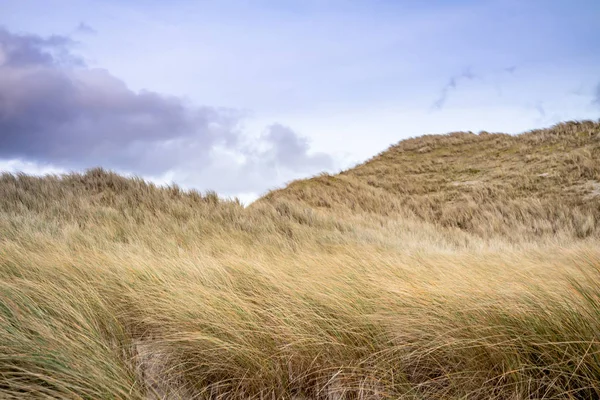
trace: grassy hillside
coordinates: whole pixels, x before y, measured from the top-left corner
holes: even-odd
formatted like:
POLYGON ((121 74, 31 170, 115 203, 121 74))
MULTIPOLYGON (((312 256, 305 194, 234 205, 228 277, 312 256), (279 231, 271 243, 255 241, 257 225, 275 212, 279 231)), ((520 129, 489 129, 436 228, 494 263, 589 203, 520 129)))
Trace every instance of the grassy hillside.
POLYGON ((336 176, 325 175, 293 183, 266 196, 249 207, 173 187, 164 188, 97 169, 81 174, 40 177, 4 174, 0 178, 0 398, 142 399, 213 398, 365 399, 403 398, 412 399, 467 398, 471 399, 600 398, 600 160, 600 123, 574 122, 517 136, 462 133, 406 140, 360 166, 336 176))
POLYGON ((518 242, 559 235, 581 238, 600 236, 597 222, 600 218, 600 124, 590 121, 559 124, 549 129, 538 130, 515 136, 483 132, 479 134, 460 132, 443 135, 429 135, 403 141, 358 167, 334 176, 323 175, 312 179, 294 182, 287 188, 270 193, 265 197, 269 200, 283 198, 297 200, 316 208, 340 210, 389 216, 414 217, 444 227, 455 227, 484 238, 495 238, 499 236, 518 242))

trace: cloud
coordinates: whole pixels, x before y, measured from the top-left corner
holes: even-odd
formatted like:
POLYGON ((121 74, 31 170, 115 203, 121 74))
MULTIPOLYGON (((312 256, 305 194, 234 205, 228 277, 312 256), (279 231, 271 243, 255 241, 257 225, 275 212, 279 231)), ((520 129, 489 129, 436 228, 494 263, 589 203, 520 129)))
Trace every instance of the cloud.
POLYGON ((593 103, 599 106, 600 106, 600 82, 596 85, 594 96, 593 103))
POLYGON ((66 173, 67 171, 61 168, 49 165, 43 165, 38 163, 19 160, 0 160, 0 171, 15 172, 20 172, 33 175, 58 174, 66 173))
POLYGON ((0 158, 22 158, 74 167, 90 164, 108 164, 114 167, 148 173, 156 173, 166 169, 178 158, 182 151, 189 153, 192 149, 196 158, 203 159, 212 146, 222 141, 235 141, 238 116, 234 112, 207 107, 192 107, 181 99, 147 91, 136 93, 128 89, 125 84, 104 70, 61 65, 60 59, 50 52, 57 49, 63 52, 68 40, 59 36, 46 40, 31 36, 13 36, 4 32, 2 44, 5 61, 0 70, 0 158))
POLYGON ((96 30, 84 22, 80 22, 75 31, 76 33, 90 35, 94 35, 98 32, 96 30))
POLYGON ((270 144, 270 149, 259 155, 262 157, 268 156, 272 161, 274 165, 285 165, 290 168, 295 169, 299 169, 306 165, 311 165, 323 168, 332 168, 332 160, 327 154, 319 153, 312 155, 308 154, 310 147, 307 139, 299 136, 295 132, 289 128, 280 124, 274 124, 268 128, 267 134, 263 137, 264 141, 270 144))
POLYGON ((336 163, 330 155, 323 153, 309 153, 308 141, 289 128, 280 124, 275 124, 266 128, 261 136, 250 141, 246 140, 233 148, 217 146, 211 154, 210 168, 187 168, 189 163, 183 164, 173 171, 179 182, 186 186, 194 186, 194 182, 209 182, 218 179, 218 189, 223 193, 263 193, 267 190, 276 188, 291 180, 324 171, 333 171, 336 163))
POLYGON ((295 178, 298 174, 315 173, 316 169, 333 167, 333 158, 324 154, 311 155, 308 141, 286 127, 276 124, 268 128, 262 136, 249 144, 240 128, 245 114, 235 110, 212 107, 197 107, 180 98, 149 91, 133 92, 126 84, 103 69, 89 68, 69 51, 73 43, 68 37, 56 36, 46 38, 30 35, 16 35, 0 29, 0 159, 14 159, 71 169, 101 166, 142 175, 183 177, 188 184, 203 189, 223 189, 231 195, 239 191, 260 191, 284 179, 295 178), (225 171, 231 181, 225 184, 221 177, 209 171, 225 171), (270 175, 274 181, 269 183, 260 180, 261 175, 270 175), (222 165, 220 160, 227 159, 230 165, 222 165), (204 176, 203 180, 193 179, 198 175, 204 176))
POLYGON ((461 81, 468 80, 472 80, 477 77, 467 67, 461 74, 457 75, 451 77, 446 85, 442 89, 439 97, 433 104, 432 108, 434 109, 441 110, 445 104, 447 100, 449 93, 457 88, 457 84, 461 81))
POLYGON ((39 67, 46 66, 44 67, 56 66, 64 64, 80 64, 81 60, 70 53, 68 48, 75 43, 69 38, 64 36, 55 35, 45 38, 33 35, 13 35, 6 30, 0 27, 0 68, 22 68, 35 66, 39 67))
POLYGON ((535 106, 536 111, 539 113, 540 117, 546 117, 546 112, 544 107, 543 106, 543 102, 538 102, 535 106))
POLYGON ((504 68, 504 71, 510 74, 514 74, 515 70, 516 72, 517 67, 515 66, 512 66, 504 68))

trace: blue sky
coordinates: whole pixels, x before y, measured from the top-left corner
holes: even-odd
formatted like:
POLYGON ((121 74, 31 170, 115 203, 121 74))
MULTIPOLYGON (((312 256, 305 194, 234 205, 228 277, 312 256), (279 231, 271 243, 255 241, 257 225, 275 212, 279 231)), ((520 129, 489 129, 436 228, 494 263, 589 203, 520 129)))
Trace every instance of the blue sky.
MULTIPOLYGON (((0 169, 34 172, 82 169, 101 164, 111 169, 204 190, 215 189, 221 194, 249 200, 288 181, 327 170, 333 173, 370 157, 406 137, 461 130, 519 132, 571 119, 599 119, 600 104, 594 100, 600 95, 600 1, 552 1, 439 1, 265 0, 177 1, 5 0, 0 3, 0 24, 5 30, 5 54, 10 43, 33 43, 56 56, 59 51, 81 62, 44 64, 45 76, 34 81, 34 66, 7 67, 3 97, 12 100, 19 87, 30 87, 29 93, 47 93, 47 83, 59 76, 81 88, 67 96, 79 99, 63 103, 83 108, 81 112, 65 114, 56 107, 43 106, 43 116, 53 110, 68 119, 45 131, 49 123, 27 124, 4 117, 4 152, 0 151, 0 169), (55 35, 69 39, 69 43, 58 47, 37 41, 55 35), (118 109, 81 99, 99 98, 129 105, 118 109), (22 138, 45 138, 37 149, 22 138), (130 114, 111 120, 126 108, 130 114), (174 131, 173 135, 156 133, 161 129, 174 131), (87 130, 91 124, 107 130, 87 130)), ((20 104, 23 110, 42 110, 32 95, 20 104)))

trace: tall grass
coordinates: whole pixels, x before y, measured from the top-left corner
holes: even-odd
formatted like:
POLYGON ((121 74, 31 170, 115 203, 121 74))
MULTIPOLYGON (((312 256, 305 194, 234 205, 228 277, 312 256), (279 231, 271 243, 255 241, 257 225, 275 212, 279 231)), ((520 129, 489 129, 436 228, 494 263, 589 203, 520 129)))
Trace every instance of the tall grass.
POLYGON ((294 182, 287 188, 267 194, 266 199, 285 199, 298 200, 319 209, 332 209, 338 212, 377 214, 387 217, 416 218, 444 227, 457 228, 483 238, 495 240, 499 235, 517 245, 527 241, 537 242, 541 239, 563 235, 576 238, 599 237, 600 199, 600 123, 589 121, 562 123, 548 129, 538 130, 515 136, 500 134, 458 132, 446 135, 429 135, 403 141, 363 164, 335 176, 323 175, 312 179, 294 182))
POLYGON ((0 178, 0 398, 105 398, 160 399, 164 398, 411 399, 467 398, 480 399, 585 399, 600 398, 600 255, 598 220, 600 198, 590 195, 599 166, 586 160, 598 151, 598 126, 592 123, 573 123, 519 136, 462 134, 409 140, 363 165, 335 177, 324 176, 296 183, 245 208, 237 202, 172 187, 163 188, 98 169, 83 174, 37 177, 4 174, 0 178), (425 176, 397 172, 408 148, 429 146, 413 158, 427 165, 427 151, 443 153, 458 161, 486 148, 497 138, 509 144, 498 147, 501 157, 514 157, 515 174, 539 173, 530 162, 556 177, 557 188, 533 177, 527 186, 505 165, 492 165, 479 180, 498 188, 497 196, 464 190, 467 175, 455 173, 459 163, 425 176), (526 141, 532 160, 509 149, 526 141), (579 167, 566 167, 573 154, 582 154, 579 167), (425 188, 437 173, 440 191, 425 188), (411 183, 391 190, 394 179, 411 183), (560 152, 542 153, 559 142, 560 152), (439 211, 449 219, 435 219, 439 211))

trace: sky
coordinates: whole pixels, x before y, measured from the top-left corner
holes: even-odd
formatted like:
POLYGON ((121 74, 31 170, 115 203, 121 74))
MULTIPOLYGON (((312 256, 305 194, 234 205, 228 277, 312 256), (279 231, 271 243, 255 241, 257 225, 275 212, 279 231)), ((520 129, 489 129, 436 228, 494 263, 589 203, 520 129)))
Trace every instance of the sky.
POLYGON ((600 2, 596 0, 393 0, 168 0, 0 0, 0 170, 38 174, 79 171, 98 166, 161 183, 173 183, 202 191, 213 190, 225 197, 236 196, 246 203, 290 181, 324 172, 335 173, 364 161, 407 137, 458 131, 518 133, 567 120, 600 119, 600 2))

